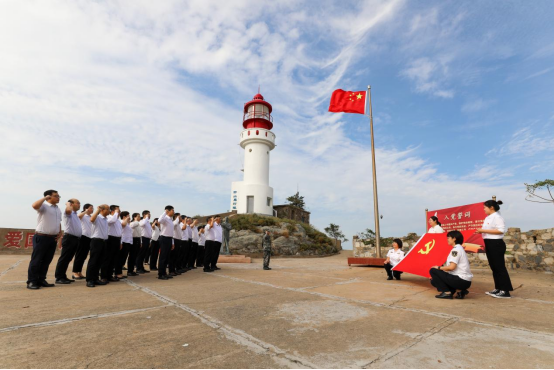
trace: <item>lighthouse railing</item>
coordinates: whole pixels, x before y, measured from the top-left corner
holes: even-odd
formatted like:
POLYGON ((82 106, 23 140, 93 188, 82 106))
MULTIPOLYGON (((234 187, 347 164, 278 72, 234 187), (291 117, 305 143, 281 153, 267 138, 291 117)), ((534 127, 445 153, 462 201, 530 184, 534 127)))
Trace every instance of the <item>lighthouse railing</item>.
POLYGON ((243 117, 243 121, 249 120, 252 119, 264 119, 273 122, 273 119, 270 113, 258 111, 250 111, 252 112, 248 112, 244 113, 243 117))

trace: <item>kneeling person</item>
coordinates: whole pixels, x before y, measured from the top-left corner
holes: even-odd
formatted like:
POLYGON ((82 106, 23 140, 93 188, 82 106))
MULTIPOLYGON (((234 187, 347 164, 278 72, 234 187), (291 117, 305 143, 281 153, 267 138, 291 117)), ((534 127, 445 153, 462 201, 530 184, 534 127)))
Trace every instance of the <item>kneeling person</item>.
POLYGON ((401 276, 402 272, 400 271, 392 271, 392 268, 398 264, 404 257, 404 253, 402 250, 402 241, 399 239, 394 239, 392 244, 394 248, 388 251, 387 256, 384 266, 388 276, 387 280, 393 280, 393 275, 397 280, 401 280, 401 276))
POLYGON ((473 276, 470 270, 469 262, 465 251, 462 246, 464 239, 462 234, 459 231, 455 230, 447 233, 447 242, 453 248, 448 257, 446 262, 446 266, 434 266, 430 269, 431 283, 441 294, 434 296, 437 298, 452 299, 455 291, 460 290, 456 296, 457 299, 462 299, 469 293, 467 289, 471 286, 471 281, 473 276))

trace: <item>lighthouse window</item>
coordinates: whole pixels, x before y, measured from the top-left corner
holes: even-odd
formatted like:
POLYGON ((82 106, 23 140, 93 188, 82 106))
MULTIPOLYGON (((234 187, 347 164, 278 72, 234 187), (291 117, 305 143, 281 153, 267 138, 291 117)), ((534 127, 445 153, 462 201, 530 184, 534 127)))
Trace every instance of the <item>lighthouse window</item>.
POLYGON ((267 206, 271 206, 271 204, 272 198, 268 197, 267 198, 267 206))
POLYGON ((248 136, 250 136, 250 131, 248 131, 248 136))
POLYGON ((249 152, 252 152, 252 149, 249 149, 249 152))
POLYGON ((268 135, 268 133, 266 131, 265 134, 266 138, 268 135))
POLYGON ((259 135, 259 130, 256 130, 256 135, 259 135))

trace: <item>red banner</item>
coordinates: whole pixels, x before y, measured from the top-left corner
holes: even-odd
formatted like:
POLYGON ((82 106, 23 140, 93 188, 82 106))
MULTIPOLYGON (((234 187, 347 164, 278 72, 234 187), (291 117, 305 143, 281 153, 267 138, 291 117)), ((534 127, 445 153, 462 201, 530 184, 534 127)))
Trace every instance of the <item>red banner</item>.
MULTIPOLYGON (((455 207, 431 211, 427 211, 427 220, 432 216, 436 216, 445 232, 456 230, 460 231, 473 230, 481 228, 486 217, 483 202, 455 207)), ((479 252, 484 252, 484 241, 481 234, 474 234, 466 240, 464 244, 464 249, 468 252, 478 253, 479 252)))
MULTIPOLYGON (((444 264, 452 248, 447 242, 447 233, 435 234, 426 233, 420 239, 402 260, 392 270, 405 272, 429 278, 430 276, 429 271, 432 266, 440 266, 444 264)), ((476 230, 467 230, 462 232, 464 239, 470 239, 476 230)))

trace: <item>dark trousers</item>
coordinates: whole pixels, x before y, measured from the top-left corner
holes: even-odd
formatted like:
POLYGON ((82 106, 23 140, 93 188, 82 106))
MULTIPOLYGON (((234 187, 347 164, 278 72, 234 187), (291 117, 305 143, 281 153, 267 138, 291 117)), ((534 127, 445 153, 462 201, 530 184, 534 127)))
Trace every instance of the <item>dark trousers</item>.
POLYGON ((81 273, 85 261, 87 257, 90 250, 90 246, 91 240, 88 236, 81 236, 77 250, 75 255, 75 259, 73 265, 73 273, 81 273))
POLYGON ((181 262, 181 268, 186 268, 188 267, 187 264, 190 254, 191 246, 189 240, 189 239, 182 241, 182 247, 183 251, 182 252, 181 259, 180 264, 181 262))
POLYGON ((150 257, 151 255, 152 245, 152 241, 153 240, 149 239, 150 241, 147 249, 145 253, 144 264, 149 264, 150 257))
POLYGON ((433 268, 430 269, 431 280, 431 284, 436 287, 438 292, 451 292, 453 293, 457 290, 467 290, 471 286, 471 282, 463 279, 458 276, 450 274, 447 272, 433 268))
POLYGON ((142 236, 141 241, 141 246, 139 250, 138 254, 136 258, 136 262, 137 270, 145 270, 144 267, 144 263, 145 257, 148 251, 148 248, 150 244, 150 239, 142 236))
POLYGON ((178 270, 183 268, 184 266, 184 260, 185 247, 186 241, 181 239, 180 239, 176 245, 174 254, 175 256, 175 269, 178 270))
POLYGON ((116 275, 122 275, 123 273, 123 266, 124 266, 128 256, 132 247, 132 245, 133 244, 124 242, 121 244, 121 248, 118 254, 116 262, 114 271, 116 275))
POLYGON ((27 283, 33 282, 38 283, 45 280, 46 278, 49 266, 55 254, 57 243, 54 236, 43 236, 35 234, 32 240, 33 246, 33 250, 28 269, 28 278, 27 283))
POLYGON ((264 248, 263 251, 263 266, 264 268, 268 268, 270 263, 271 253, 271 249, 268 249, 264 248))
POLYGON ((67 279, 67 271, 69 264, 74 257, 79 245, 79 237, 65 233, 62 239, 62 247, 61 254, 59 258, 56 266, 55 275, 56 280, 61 279, 67 279))
POLYGON ((105 253, 107 249, 107 245, 105 240, 97 238, 92 238, 90 244, 90 254, 86 272, 86 281, 99 281, 99 271, 103 262, 105 253))
POLYGON ((505 265, 505 261, 506 243, 501 239, 484 239, 485 243, 485 252, 491 269, 493 273, 493 277, 495 285, 495 289, 506 291, 513 291, 512 283, 505 265))
POLYGON ((188 257, 187 266, 188 268, 192 268, 195 267, 196 257, 197 256, 198 244, 189 239, 188 241, 189 245, 189 253, 188 257))
POLYGON ((220 242, 214 241, 214 242, 211 267, 213 270, 216 266, 217 268, 217 263, 220 253, 222 243, 220 242))
POLYGON ((174 247, 170 252, 168 264, 168 269, 170 273, 172 273, 176 271, 179 257, 182 252, 181 247, 181 239, 177 239, 173 238, 174 247))
POLYGON ((155 269, 157 268, 158 256, 159 258, 160 245, 158 241, 154 240, 151 241, 151 245, 150 264, 150 270, 155 269))
POLYGON ((170 237, 160 236, 159 239, 160 248, 160 252, 158 266, 158 275, 163 276, 167 275, 167 267, 171 250, 172 244, 172 238, 170 237))
POLYGON ((137 256, 139 252, 141 245, 141 238, 135 237, 137 238, 133 238, 133 243, 130 249, 129 256, 128 255, 127 265, 128 273, 133 271, 134 273, 137 256))
POLYGON ((393 277, 398 279, 402 273, 401 271, 392 271, 393 266, 389 263, 383 265, 386 271, 388 276, 392 278, 393 277))
POLYGON ((115 266, 117 259, 121 246, 121 237, 109 236, 107 242, 106 251, 103 257, 103 262, 101 268, 101 278, 104 280, 113 277, 114 271, 115 266))
POLYGON ((210 240, 206 240, 205 245, 204 262, 203 266, 204 270, 209 270, 213 266, 211 266, 213 255, 212 256, 215 241, 210 240))
POLYGON ((197 248, 196 265, 198 267, 202 267, 204 266, 204 262, 205 246, 200 245, 199 244, 197 248))

